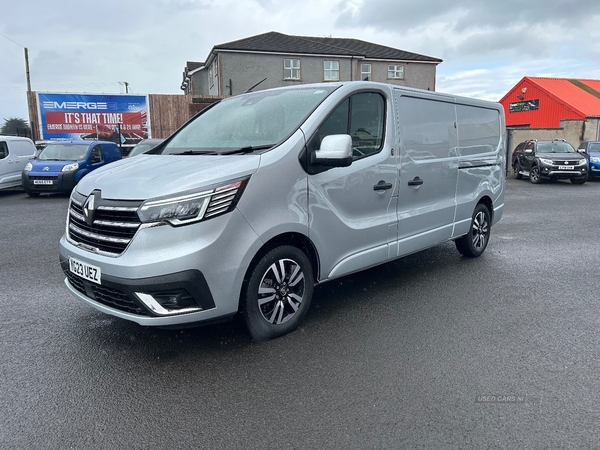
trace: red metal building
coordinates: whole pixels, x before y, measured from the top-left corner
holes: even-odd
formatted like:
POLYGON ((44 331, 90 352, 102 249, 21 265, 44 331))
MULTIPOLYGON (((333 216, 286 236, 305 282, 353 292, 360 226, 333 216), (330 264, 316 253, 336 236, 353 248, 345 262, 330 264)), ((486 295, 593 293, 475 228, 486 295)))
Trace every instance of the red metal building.
POLYGON ((586 121, 589 117, 600 118, 600 80, 525 77, 514 86, 500 101, 505 110, 507 127, 548 128, 559 128, 561 120, 569 119, 586 121))

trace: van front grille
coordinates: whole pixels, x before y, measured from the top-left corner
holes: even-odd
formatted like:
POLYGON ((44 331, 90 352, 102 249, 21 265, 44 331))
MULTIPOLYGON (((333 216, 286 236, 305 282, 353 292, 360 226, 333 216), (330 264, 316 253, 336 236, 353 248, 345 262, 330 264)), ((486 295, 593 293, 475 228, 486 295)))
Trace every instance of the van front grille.
POLYGON ((88 198, 75 191, 71 197, 69 209, 68 230, 68 235, 71 241, 82 248, 111 256, 117 256, 123 253, 136 233, 141 224, 137 211, 142 201, 120 201, 101 199, 99 195, 95 196, 94 208, 86 208, 85 205, 88 198), (91 214, 93 221, 88 220, 91 214))
POLYGON ((139 315, 148 315, 147 312, 129 298, 124 292, 102 285, 98 285, 86 281, 68 271, 64 271, 71 285, 74 289, 98 302, 110 307, 126 312, 139 315), (86 285, 89 290, 86 290, 86 285))

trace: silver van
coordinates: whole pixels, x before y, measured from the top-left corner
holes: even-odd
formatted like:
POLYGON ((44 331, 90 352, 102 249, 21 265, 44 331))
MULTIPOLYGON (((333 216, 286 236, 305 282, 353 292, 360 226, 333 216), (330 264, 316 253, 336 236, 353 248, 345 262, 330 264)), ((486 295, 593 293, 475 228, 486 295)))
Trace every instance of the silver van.
POLYGON ((251 336, 258 341, 273 338, 294 330, 308 311, 315 285, 452 240, 460 253, 470 258, 482 255, 488 243, 492 227, 503 213, 506 158, 504 114, 501 104, 370 82, 347 82, 297 86, 261 91, 228 98, 203 111, 150 153, 111 164, 84 177, 71 194, 65 235, 60 240, 60 259, 67 288, 74 296, 101 311, 142 325, 172 327, 223 320, 241 312, 251 336))
POLYGON ((8 136, 0 135, 0 189, 12 188, 21 186, 21 174, 27 163, 35 157, 36 153, 36 148, 32 140, 24 137, 8 136))

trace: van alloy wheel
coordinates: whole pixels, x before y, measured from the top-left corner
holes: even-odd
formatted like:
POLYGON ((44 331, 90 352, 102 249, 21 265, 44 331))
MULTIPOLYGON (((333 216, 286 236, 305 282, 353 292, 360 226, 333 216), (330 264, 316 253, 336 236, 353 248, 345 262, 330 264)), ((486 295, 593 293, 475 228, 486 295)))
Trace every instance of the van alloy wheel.
POLYGON ((267 340, 291 332, 296 328, 306 313, 310 303, 314 284, 311 265, 305 254, 298 248, 291 246, 280 246, 269 251, 257 262, 250 274, 243 294, 242 305, 242 311, 246 324, 251 335, 255 340, 267 340))
POLYGON ((468 233, 455 241, 456 248, 462 255, 470 257, 478 257, 483 253, 487 246, 491 232, 491 226, 490 213, 487 207, 483 204, 479 204, 475 209, 473 215, 470 229, 468 233))

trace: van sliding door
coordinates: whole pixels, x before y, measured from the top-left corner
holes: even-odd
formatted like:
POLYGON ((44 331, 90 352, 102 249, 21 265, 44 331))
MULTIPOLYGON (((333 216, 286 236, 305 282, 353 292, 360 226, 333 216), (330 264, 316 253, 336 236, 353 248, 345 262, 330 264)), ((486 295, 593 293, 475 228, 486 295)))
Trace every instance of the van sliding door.
POLYGON ((398 255, 402 256, 447 240, 451 238, 456 206, 456 191, 458 166, 456 118, 455 103, 404 96, 396 90, 398 134, 400 153, 399 169, 398 224, 398 255))

